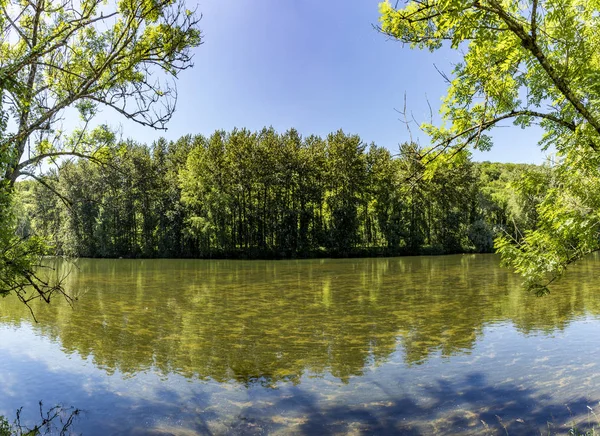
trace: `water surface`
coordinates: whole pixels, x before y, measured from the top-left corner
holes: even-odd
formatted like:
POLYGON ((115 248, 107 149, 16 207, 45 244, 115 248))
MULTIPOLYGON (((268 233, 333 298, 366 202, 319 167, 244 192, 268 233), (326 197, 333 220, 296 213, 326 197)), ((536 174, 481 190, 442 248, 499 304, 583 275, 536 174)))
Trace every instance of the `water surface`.
POLYGON ((34 419, 39 399, 49 406, 59 403, 85 409, 74 429, 84 435, 135 434, 498 434, 566 433, 573 421, 584 426, 590 417, 588 406, 600 413, 600 295, 597 282, 600 260, 592 257, 576 265, 549 297, 537 298, 522 291, 518 277, 499 267, 497 257, 489 255, 336 260, 268 261, 149 260, 78 260, 76 269, 60 263, 58 274, 71 270, 65 284, 80 297, 73 309, 62 300, 34 308, 39 323, 34 323, 27 309, 13 298, 0 299, 0 414, 14 417, 14 410, 23 405, 25 419, 34 419))

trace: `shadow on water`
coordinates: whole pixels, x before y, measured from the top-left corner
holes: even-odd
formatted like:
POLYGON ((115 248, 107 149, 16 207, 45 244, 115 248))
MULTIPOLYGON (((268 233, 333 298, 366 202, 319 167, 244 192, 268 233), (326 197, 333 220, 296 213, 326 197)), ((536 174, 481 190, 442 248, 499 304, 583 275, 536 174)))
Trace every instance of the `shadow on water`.
MULTIPOLYGON (((599 423, 588 420, 590 401, 586 398, 573 399, 568 405, 553 401, 549 396, 539 396, 534 391, 511 384, 491 385, 481 373, 473 372, 461 380, 453 381, 438 379, 425 389, 423 398, 405 397, 399 398, 391 393, 385 399, 372 403, 363 403, 332 406, 323 406, 319 395, 296 386, 288 387, 277 401, 271 402, 254 401, 252 405, 240 408, 235 416, 225 419, 210 408, 210 398, 201 396, 192 401, 187 400, 186 408, 172 406, 180 401, 173 397, 168 405, 161 405, 163 415, 179 414, 186 422, 185 426, 132 427, 120 429, 113 427, 109 430, 111 434, 124 435, 189 435, 216 435, 221 434, 250 435, 289 434, 314 435, 369 434, 384 435, 440 435, 473 434, 501 435, 566 434, 575 423, 579 431, 584 432, 599 423)), ((372 388, 386 392, 386 385, 378 384, 372 388)))
MULTIPOLYGON (((551 394, 542 394, 537 389, 512 382, 492 382, 483 372, 471 371, 459 377, 437 377, 421 384, 417 391, 403 384, 402 377, 390 377, 383 380, 370 380, 366 388, 372 392, 359 392, 366 387, 350 379, 349 386, 359 395, 345 397, 345 393, 328 396, 327 379, 312 380, 317 386, 311 389, 311 383, 279 383, 273 388, 265 388, 258 383, 246 385, 229 386, 245 398, 226 397, 202 384, 194 384, 186 391, 168 386, 159 386, 152 391, 132 394, 87 378, 82 379, 73 374, 70 386, 55 386, 63 399, 84 410, 72 428, 73 434, 134 436, 149 435, 260 435, 283 434, 318 435, 362 434, 391 435, 429 435, 480 434, 497 435, 566 434, 574 422, 582 432, 599 422, 589 422, 589 407, 597 407, 597 401, 583 396, 570 397, 567 404, 551 394)), ((25 404, 26 399, 47 396, 50 387, 40 385, 32 392, 13 392, 12 404, 25 404)), ((35 362, 26 368, 35 374, 43 372, 43 362, 35 362)), ((30 406, 26 413, 36 412, 30 406)))
MULTIPOLYGON (((574 426, 583 434, 594 426, 598 427, 598 421, 589 420, 590 399, 584 398, 572 399, 568 405, 553 401, 549 396, 538 396, 534 391, 509 384, 494 386, 487 383, 484 375, 475 372, 458 381, 435 380, 425 390, 424 398, 403 397, 399 398, 391 393, 378 402, 324 407, 318 394, 304 390, 299 386, 292 386, 275 402, 256 402, 250 406, 240 408, 235 416, 224 418, 211 404, 210 394, 201 393, 186 398, 184 404, 175 392, 166 390, 160 393, 161 401, 145 403, 142 410, 135 400, 122 398, 110 392, 101 392, 103 402, 111 402, 115 405, 109 415, 99 414, 93 408, 84 410, 71 429, 74 434, 79 434, 79 427, 95 429, 82 434, 109 434, 117 436, 214 435, 268 435, 272 434, 329 435, 363 434, 390 435, 454 435, 458 434, 509 435, 514 436, 540 434, 548 435, 565 434, 574 426), (155 421, 146 417, 148 407, 160 413, 161 419, 155 421), (114 419, 110 414, 115 413, 121 417, 114 419)), ((376 384, 374 388, 386 392, 386 385, 376 384)))
MULTIPOLYGON (((425 398, 398 397, 391 393, 384 399, 374 403, 321 407, 319 396, 305 391, 298 386, 290 388, 288 395, 266 408, 260 408, 254 405, 243 409, 235 421, 229 424, 228 433, 258 435, 285 432, 309 435, 334 435, 345 434, 412 435, 432 434, 441 435, 468 434, 498 434, 521 435, 544 434, 565 434, 575 422, 581 432, 599 422, 587 422, 590 400, 586 398, 580 398, 570 401, 568 405, 555 402, 548 396, 538 396, 534 391, 511 384, 496 386, 487 383, 484 374, 473 372, 461 380, 453 381, 438 379, 425 389, 425 398)), ((206 425, 194 429, 201 434, 211 434, 206 425)), ((386 392, 386 386, 379 382, 374 388, 386 392)))

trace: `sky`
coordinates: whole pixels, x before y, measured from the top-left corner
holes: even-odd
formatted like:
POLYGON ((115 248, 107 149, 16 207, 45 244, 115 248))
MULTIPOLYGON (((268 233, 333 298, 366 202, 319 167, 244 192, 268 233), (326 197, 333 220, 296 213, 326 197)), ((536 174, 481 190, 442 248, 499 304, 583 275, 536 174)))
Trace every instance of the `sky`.
MULTIPOLYGON (((378 0, 201 0, 196 7, 203 16, 200 25, 203 35, 203 44, 194 50, 194 67, 179 74, 177 109, 165 133, 124 121, 107 110, 101 114, 111 124, 121 124, 123 136, 150 143, 161 136, 174 140, 185 134, 209 134, 218 129, 230 130, 235 127, 256 130, 269 125, 281 132, 294 127, 303 135, 315 134, 323 136, 339 129, 358 135, 367 143, 373 142, 397 153, 399 144, 411 139, 410 135, 397 110, 403 109, 406 95, 406 108, 418 123, 430 120, 429 103, 436 114, 445 91, 444 80, 435 67, 449 74, 460 55, 448 49, 433 53, 409 49, 379 33, 373 27, 378 21, 378 0)), ((473 159, 504 162, 541 163, 546 157, 537 144, 542 134, 538 128, 522 129, 508 125, 494 130, 495 147, 489 152, 474 152, 473 159)), ((412 125, 412 137, 425 147, 429 144, 426 137, 418 134, 418 126, 412 125)), ((188 1, 188 7, 193 8, 196 4, 188 1)))

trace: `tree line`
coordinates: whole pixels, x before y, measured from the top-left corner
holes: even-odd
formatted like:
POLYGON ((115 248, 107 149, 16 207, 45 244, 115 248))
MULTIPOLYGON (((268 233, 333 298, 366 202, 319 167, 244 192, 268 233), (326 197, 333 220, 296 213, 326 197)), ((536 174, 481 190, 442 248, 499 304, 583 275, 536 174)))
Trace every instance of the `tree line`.
POLYGON ((551 169, 546 166, 473 162, 466 151, 450 156, 441 156, 425 167, 422 157, 427 151, 412 143, 401 144, 398 154, 339 130, 322 138, 314 135, 302 137, 294 128, 280 134, 271 127, 255 132, 244 129, 214 132, 210 137, 187 135, 175 141, 159 139, 149 146, 129 140, 110 146, 116 151, 106 155, 102 162, 81 159, 62 162, 40 180, 19 182, 18 231, 22 237, 37 235, 50 242, 52 254, 85 257, 201 257, 280 258, 299 257, 421 254, 493 251, 493 238, 501 233, 518 240, 525 231, 535 227, 537 206, 551 182, 551 169))

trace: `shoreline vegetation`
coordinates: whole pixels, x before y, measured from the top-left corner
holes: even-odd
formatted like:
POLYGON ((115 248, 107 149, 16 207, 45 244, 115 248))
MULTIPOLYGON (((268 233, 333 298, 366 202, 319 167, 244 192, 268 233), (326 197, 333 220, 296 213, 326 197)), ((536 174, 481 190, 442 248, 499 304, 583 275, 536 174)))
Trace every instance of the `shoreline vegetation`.
POLYGON ((551 166, 473 162, 468 152, 439 157, 425 167, 420 160, 428 151, 413 143, 401 144, 398 155, 374 144, 368 145, 358 136, 337 131, 322 138, 314 135, 303 137, 293 128, 281 134, 269 127, 255 133, 245 129, 217 131, 209 137, 188 135, 171 142, 161 138, 149 146, 129 140, 108 145, 114 151, 94 160, 67 160, 59 163, 38 181, 26 180, 17 183, 18 199, 15 203, 19 237, 39 236, 50 243, 49 255, 97 258, 203 258, 270 259, 334 257, 366 257, 494 252, 494 238, 502 234, 518 241, 526 231, 535 228, 537 207, 552 179, 551 166))

